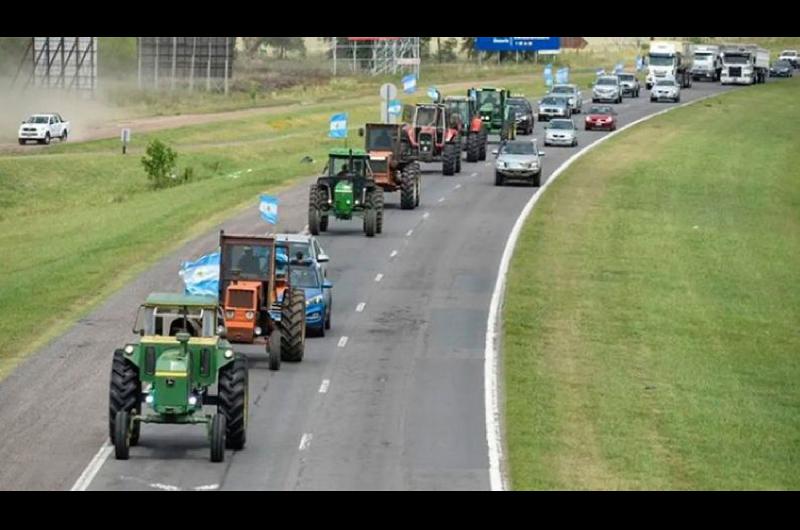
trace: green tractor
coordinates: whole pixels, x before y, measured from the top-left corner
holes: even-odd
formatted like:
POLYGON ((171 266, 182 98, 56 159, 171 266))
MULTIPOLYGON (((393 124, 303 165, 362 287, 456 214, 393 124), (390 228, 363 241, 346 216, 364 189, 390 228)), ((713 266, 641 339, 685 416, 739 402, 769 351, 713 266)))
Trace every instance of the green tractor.
POLYGON ((516 127, 514 110, 508 102, 511 95, 510 90, 488 87, 483 87, 479 89, 469 89, 468 97, 475 100, 479 113, 487 134, 499 134, 501 142, 516 138, 516 127))
POLYGON ((114 352, 111 372, 109 410, 109 433, 117 459, 128 460, 130 448, 139 442, 141 423, 180 424, 205 424, 210 442, 210 458, 212 462, 223 462, 225 448, 240 450, 245 445, 248 416, 248 369, 245 357, 234 352, 227 340, 219 336, 218 320, 220 309, 216 297, 153 292, 139 308, 133 332, 140 335, 140 340, 114 352), (216 406, 215 413, 204 411, 203 405, 216 406), (217 384, 217 395, 211 395, 208 389, 217 384), (145 412, 142 407, 142 401, 151 409, 145 412))
POLYGON ((329 216, 333 215, 336 219, 349 220, 355 217, 363 217, 363 229, 367 237, 371 237, 382 232, 384 205, 383 189, 376 184, 370 165, 370 156, 364 149, 335 148, 330 150, 328 163, 316 183, 311 185, 309 196, 308 224, 310 233, 316 235, 328 229, 329 216))
POLYGON ((449 115, 458 115, 461 129, 460 134, 465 140, 463 144, 464 151, 466 151, 466 161, 473 162, 481 161, 486 159, 486 152, 488 133, 478 110, 476 101, 473 97, 457 96, 446 96, 443 101, 449 115))

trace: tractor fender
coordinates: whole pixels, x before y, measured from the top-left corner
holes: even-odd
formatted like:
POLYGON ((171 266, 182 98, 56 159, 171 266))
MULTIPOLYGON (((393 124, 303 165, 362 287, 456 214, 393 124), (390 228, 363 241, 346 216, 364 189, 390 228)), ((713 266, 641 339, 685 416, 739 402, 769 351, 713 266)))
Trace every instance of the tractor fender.
POLYGON ((453 143, 456 139, 458 135, 458 131, 455 129, 447 129, 445 132, 445 138, 444 136, 445 143, 453 143))

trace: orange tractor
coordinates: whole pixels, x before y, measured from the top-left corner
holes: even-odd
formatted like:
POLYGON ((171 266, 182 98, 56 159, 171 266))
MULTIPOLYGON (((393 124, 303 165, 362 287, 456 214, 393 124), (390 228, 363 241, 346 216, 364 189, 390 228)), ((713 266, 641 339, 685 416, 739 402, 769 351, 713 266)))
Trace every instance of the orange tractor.
POLYGON ((364 129, 359 129, 359 134, 365 137, 365 149, 368 153, 370 158, 370 164, 376 185, 380 186, 385 192, 391 192, 400 191, 400 204, 402 209, 413 209, 420 204, 421 178, 421 171, 419 163, 413 155, 409 140, 402 124, 367 123, 364 129))
POLYGON ((305 295, 303 289, 292 287, 289 282, 291 264, 288 244, 267 236, 241 236, 227 235, 220 231, 220 257, 219 300, 223 310, 225 333, 225 338, 234 343, 252 343, 265 338, 270 370, 279 370, 281 360, 299 362, 303 359, 305 340, 305 295))
POLYGON ((464 148, 467 162, 475 162, 486 159, 486 154, 488 138, 488 133, 482 119, 477 107, 475 98, 471 96, 448 96, 444 98, 444 104, 449 114, 459 116, 460 132, 461 137, 465 139, 464 144, 464 148))
POLYGON ((442 162, 442 175, 452 175, 461 171, 462 136, 460 132, 462 128, 460 117, 456 114, 448 112, 446 106, 440 103, 420 103, 413 106, 407 105, 404 109, 404 120, 407 124, 403 129, 409 145, 410 157, 416 160, 426 162, 442 162))

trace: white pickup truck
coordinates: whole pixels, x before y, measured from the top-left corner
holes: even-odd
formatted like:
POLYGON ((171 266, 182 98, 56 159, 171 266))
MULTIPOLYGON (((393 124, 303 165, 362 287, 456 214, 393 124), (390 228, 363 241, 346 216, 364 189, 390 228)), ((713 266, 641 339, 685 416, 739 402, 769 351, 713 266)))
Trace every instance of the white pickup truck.
POLYGON ((35 114, 23 121, 19 129, 18 136, 20 145, 26 144, 28 140, 34 140, 38 143, 49 144, 52 139, 59 138, 62 142, 67 140, 71 124, 56 113, 51 114, 35 114))

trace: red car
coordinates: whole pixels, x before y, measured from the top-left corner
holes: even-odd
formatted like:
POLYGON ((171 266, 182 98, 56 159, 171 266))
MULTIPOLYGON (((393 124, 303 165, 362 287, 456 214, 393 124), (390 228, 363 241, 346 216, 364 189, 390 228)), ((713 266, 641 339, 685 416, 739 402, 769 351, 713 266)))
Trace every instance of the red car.
POLYGON ((616 130, 617 124, 617 114, 613 107, 608 105, 596 105, 591 107, 588 114, 585 119, 585 130, 601 129, 606 130, 616 130))

